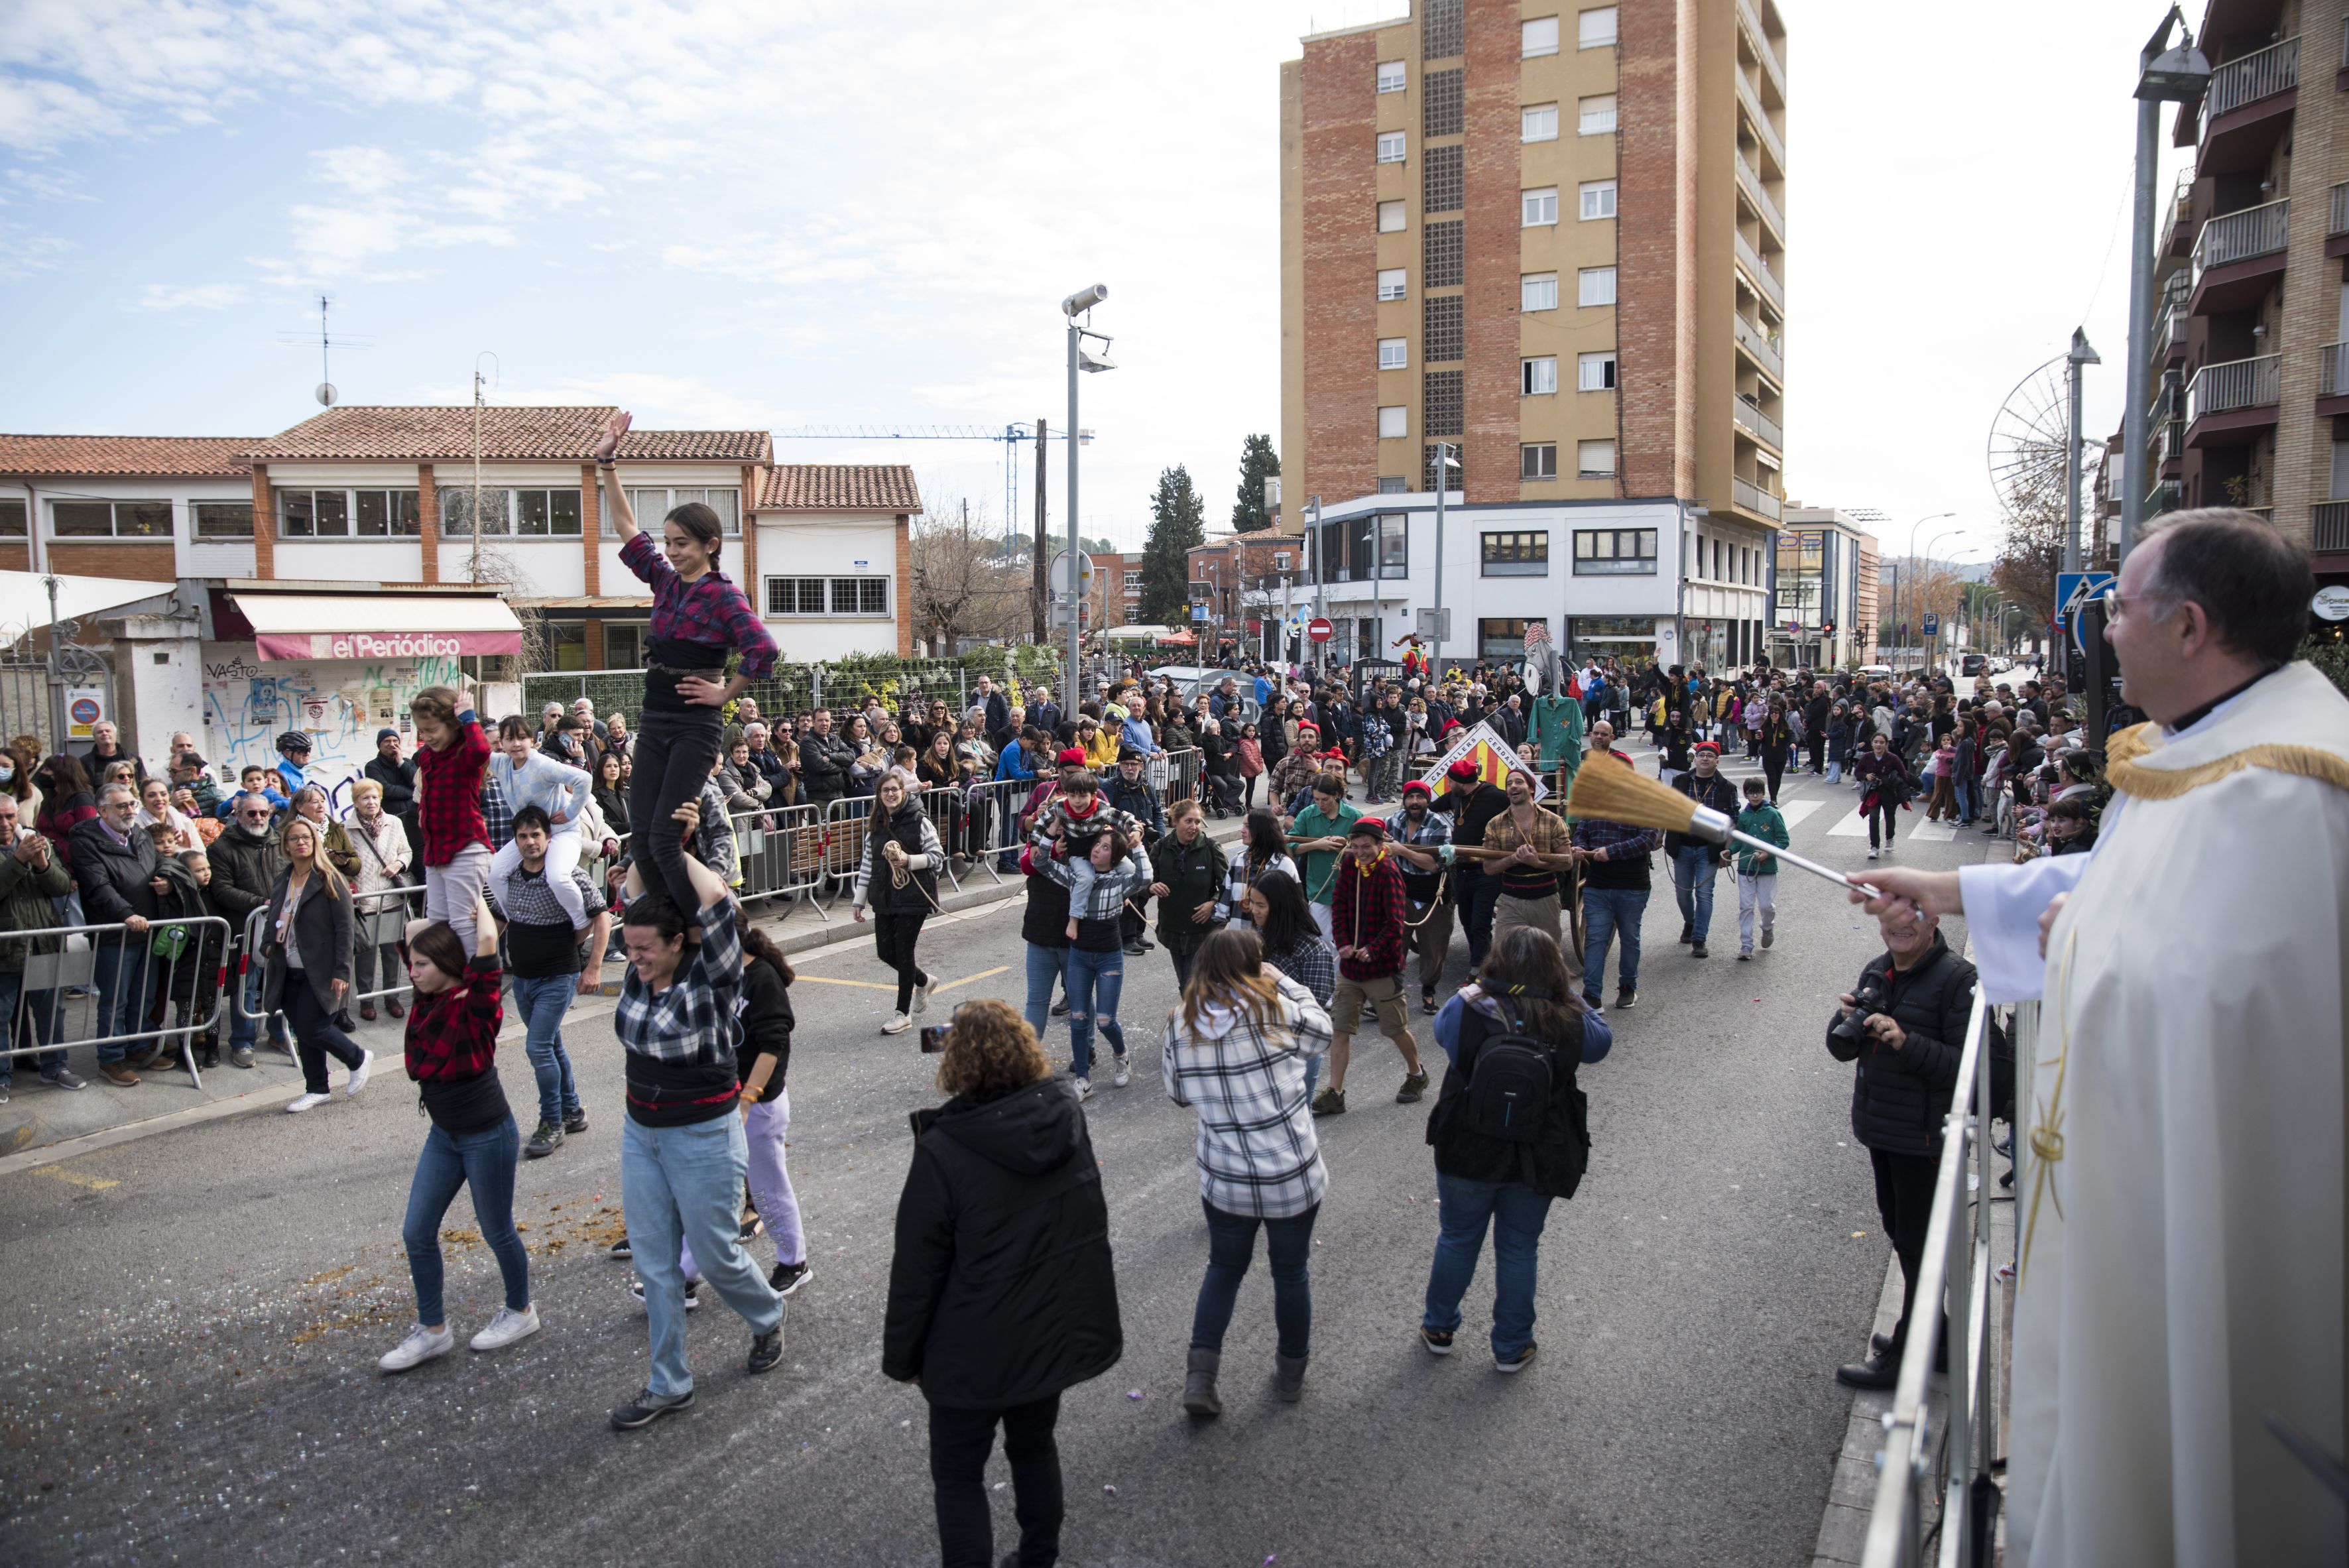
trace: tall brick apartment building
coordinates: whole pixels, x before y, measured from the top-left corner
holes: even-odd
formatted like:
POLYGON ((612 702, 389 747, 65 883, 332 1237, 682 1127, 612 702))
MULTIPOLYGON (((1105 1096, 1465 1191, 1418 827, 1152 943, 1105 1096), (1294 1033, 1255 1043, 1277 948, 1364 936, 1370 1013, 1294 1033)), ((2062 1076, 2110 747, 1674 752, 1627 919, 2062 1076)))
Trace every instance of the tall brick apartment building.
POLYGON ((1319 496, 1317 554, 1343 651, 1391 637, 1433 600, 1435 445, 1454 442, 1461 461, 1443 552, 1449 658, 1503 653, 1537 619, 1575 646, 1724 665, 1766 652, 1773 538, 1782 509, 1785 33, 1772 0, 1420 0, 1407 18, 1309 36, 1281 71, 1284 528, 1300 531, 1319 496))

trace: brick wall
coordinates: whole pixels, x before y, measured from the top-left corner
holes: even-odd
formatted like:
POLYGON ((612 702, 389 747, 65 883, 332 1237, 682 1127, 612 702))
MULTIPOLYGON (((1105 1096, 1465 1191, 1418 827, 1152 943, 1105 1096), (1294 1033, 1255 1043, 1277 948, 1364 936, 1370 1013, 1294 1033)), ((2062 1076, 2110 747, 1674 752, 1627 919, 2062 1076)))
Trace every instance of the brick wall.
POLYGON ((266 464, 255 461, 252 466, 254 501, 254 538, 256 580, 274 579, 274 517, 271 486, 268 480, 266 464))
POLYGON ((150 543, 51 541, 47 550, 50 568, 61 574, 171 582, 176 577, 176 549, 170 542, 150 543))
POLYGON ((0 570, 19 571, 31 571, 29 558, 29 545, 26 543, 0 544, 0 570))
MULTIPOLYGON (((589 462, 581 464, 582 513, 582 540, 585 594, 592 597, 600 593, 600 541, 602 532, 600 516, 601 500, 597 465, 589 462)), ((591 660, 586 667, 593 669, 603 667, 591 660)), ((589 641, 591 645, 599 640, 591 631, 589 641)))
MULTIPOLYGON (((2268 494, 2277 531, 2306 547, 2313 536, 2311 505, 2331 499, 2332 421, 2314 418, 2311 411, 2318 395, 2323 346, 2340 337, 2342 263, 2324 255, 2332 185, 2349 178, 2349 120, 2337 92, 2320 89, 2299 94, 2289 139, 2292 153, 2277 152, 2279 193, 2291 198, 2286 282, 2274 340, 2281 345, 2281 418, 2275 432, 2268 494)), ((2310 46, 2318 36, 2313 26, 2300 58, 2303 84, 2314 77, 2310 46)), ((2204 492, 2206 503, 2224 503, 2224 491, 2213 484, 2204 492)))
POLYGON ((1620 490, 1630 496, 1692 495, 1695 486, 1696 143, 1696 0, 1650 0, 1620 7, 1619 56, 1618 352, 1621 435, 1618 463, 1620 490))
MULTIPOLYGON (((1304 452, 1284 454, 1285 465, 1297 477, 1285 486, 1288 506, 1300 510, 1313 493, 1331 501, 1372 491, 1377 475, 1376 390, 1375 75, 1378 54, 1376 35, 1365 33, 1306 44, 1302 84, 1302 185, 1304 452)), ((1419 435, 1419 415, 1414 408, 1411 430, 1419 435)))
MULTIPOLYGON (((910 518, 900 514, 895 521, 896 553, 895 616, 897 654, 902 658, 913 657, 913 618, 914 614, 913 577, 910 518)), ((753 599, 754 607, 763 608, 762 597, 753 599)))
POLYGON ((1464 335, 1463 483, 1470 504, 1518 500, 1520 198, 1520 9, 1514 0, 1471 0, 1465 20, 1467 81, 1464 111, 1464 335))
POLYGON ((420 464, 419 469, 419 524, 421 561, 421 583, 436 585, 440 581, 440 526, 436 470, 431 464, 420 464))

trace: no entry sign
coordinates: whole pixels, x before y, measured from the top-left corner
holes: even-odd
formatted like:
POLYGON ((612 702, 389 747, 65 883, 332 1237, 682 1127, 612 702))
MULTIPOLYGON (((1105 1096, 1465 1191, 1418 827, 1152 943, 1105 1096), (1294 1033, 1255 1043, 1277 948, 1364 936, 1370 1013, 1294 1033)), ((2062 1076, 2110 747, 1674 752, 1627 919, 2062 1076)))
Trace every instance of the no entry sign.
POLYGON ((1316 643, 1325 643, 1330 640, 1334 634, 1334 628, 1331 622, 1325 618, 1316 618, 1308 623, 1307 633, 1309 639, 1316 643))

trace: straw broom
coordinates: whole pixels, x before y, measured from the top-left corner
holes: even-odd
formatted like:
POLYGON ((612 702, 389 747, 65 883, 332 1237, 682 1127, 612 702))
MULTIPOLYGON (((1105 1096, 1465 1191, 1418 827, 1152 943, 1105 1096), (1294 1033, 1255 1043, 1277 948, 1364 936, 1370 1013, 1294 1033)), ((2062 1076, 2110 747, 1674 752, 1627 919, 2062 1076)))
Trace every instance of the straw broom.
POLYGON ((1873 898, 1882 896, 1875 887, 1735 829, 1731 818, 1639 773, 1630 767, 1596 750, 1586 757, 1576 776, 1567 805, 1571 817, 1612 820, 1640 828, 1659 829, 1719 843, 1734 842, 1786 861, 1847 889, 1859 891, 1873 898))

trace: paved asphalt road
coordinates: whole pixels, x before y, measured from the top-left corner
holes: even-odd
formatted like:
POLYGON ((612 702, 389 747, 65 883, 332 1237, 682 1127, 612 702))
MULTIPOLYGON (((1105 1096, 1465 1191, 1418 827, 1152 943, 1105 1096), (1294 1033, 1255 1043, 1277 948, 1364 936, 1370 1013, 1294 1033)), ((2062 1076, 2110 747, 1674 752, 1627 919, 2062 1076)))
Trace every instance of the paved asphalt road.
MULTIPOLYGON (((936 1098, 913 1037, 882 1038, 884 973, 863 943, 809 954, 796 997, 792 1164, 811 1230, 816 1276, 790 1305, 785 1368, 754 1382, 740 1368, 748 1333, 714 1301, 691 1324, 699 1408, 635 1435, 608 1430, 604 1412, 642 1383, 644 1321, 605 1246, 618 1233, 619 1053, 602 1009, 570 1032, 595 1125, 551 1159, 523 1165, 517 1195, 545 1332, 500 1355, 456 1354, 396 1379, 372 1370, 413 1315, 398 1230, 423 1123, 395 1061, 363 1095, 296 1119, 267 1114, 155 1137, 0 1181, 0 1254, 6 1258, 0 1377, 1 1560, 13 1563, 935 1563, 923 1402, 877 1369, 891 1222, 907 1150, 905 1112, 936 1098)), ((1088 1565, 1806 1563, 1850 1406, 1831 1369, 1861 1351, 1887 1262, 1865 1157, 1847 1134, 1848 1075, 1821 1047, 1824 1018, 1876 944, 1835 889, 1788 872, 1775 950, 1736 963, 1731 882, 1707 962, 1677 946, 1668 888, 1651 903, 1640 1008, 1617 1015, 1614 1055, 1584 1072, 1595 1148, 1579 1196, 1554 1210, 1542 1258, 1538 1364, 1521 1377, 1496 1377, 1488 1359, 1489 1257, 1467 1302, 1461 1355, 1433 1360, 1413 1339, 1435 1225, 1423 1107, 1393 1106, 1394 1053, 1358 1042, 1353 1113, 1323 1128, 1332 1182, 1317 1236, 1313 1363, 1301 1405, 1272 1401, 1269 1285, 1253 1274, 1226 1346, 1224 1418, 1195 1428, 1177 1407, 1189 1315, 1206 1253, 1188 1119, 1156 1087, 1156 1030, 1175 995, 1163 954, 1138 959, 1124 998, 1140 1071, 1089 1106, 1113 1224, 1127 1353, 1111 1374, 1068 1395, 1060 1432, 1069 1501, 1063 1560, 1088 1565)), ((1017 993, 1017 903, 931 927, 925 961, 961 995, 1017 993)), ((461 1201, 450 1215, 451 1318, 469 1335, 497 1305, 496 1274, 461 1201)), ((1795 829, 1795 845, 1840 866, 1864 864, 1865 840, 1827 834, 1854 797, 1806 779, 1786 798, 1820 802, 1795 829)), ((1971 841, 1903 845, 1903 862, 1947 867, 1981 855, 1971 841)), ((517 1040, 502 1070, 518 1105, 530 1099, 517 1040)), ((1011 1543, 1009 1491, 998 1494, 999 1553, 1011 1543)))

